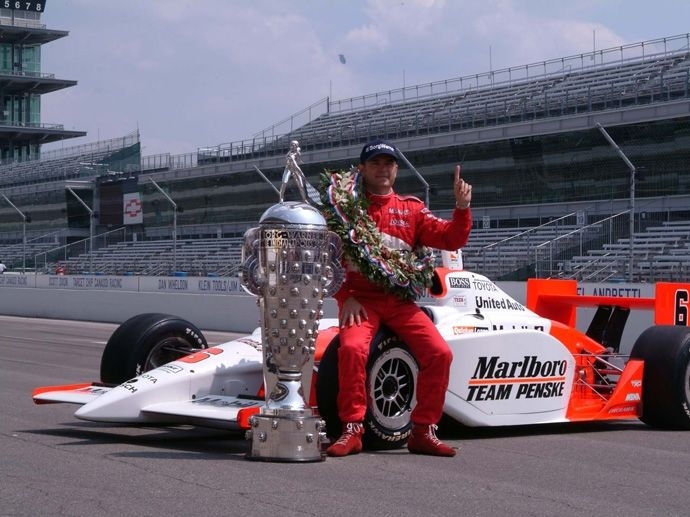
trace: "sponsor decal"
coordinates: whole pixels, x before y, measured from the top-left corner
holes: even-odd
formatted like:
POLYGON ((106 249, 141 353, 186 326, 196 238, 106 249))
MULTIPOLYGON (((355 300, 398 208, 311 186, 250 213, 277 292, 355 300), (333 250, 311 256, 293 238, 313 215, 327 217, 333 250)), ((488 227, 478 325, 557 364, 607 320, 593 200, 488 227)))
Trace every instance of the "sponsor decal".
MULTIPOLYGON (((86 392, 96 395, 101 395, 106 393, 111 390, 107 388, 90 386, 91 387, 86 388, 86 392)), ((82 390, 78 390, 76 391, 80 391, 82 390)))
POLYGON ((203 405, 217 407, 238 407, 240 408, 257 406, 260 402, 255 400, 249 400, 229 399, 210 396, 205 396, 192 401, 193 404, 203 405))
POLYGON ((248 345, 254 348, 259 351, 263 350, 262 349, 262 343, 258 341, 252 339, 248 337, 244 337, 242 338, 238 338, 236 341, 247 344, 248 345))
POLYGON ((525 307, 520 303, 508 298, 503 298, 499 299, 495 298, 489 298, 481 296, 475 296, 475 304, 478 309, 498 309, 502 310, 525 311, 525 307))
POLYGON ((543 325, 518 325, 514 324, 510 325, 498 324, 500 325, 494 324, 492 326, 492 330, 496 331, 505 330, 535 330, 543 332, 545 329, 543 325))
POLYGON ((172 363, 169 363, 158 367, 158 370, 166 371, 165 372, 174 374, 179 373, 183 371, 183 368, 179 366, 172 363))
POLYGON ((453 326, 452 328, 454 336, 455 335, 460 335, 469 333, 473 333, 475 332, 475 328, 471 326, 453 326))
POLYGON ((594 288, 593 293, 596 296, 626 297, 632 297, 639 298, 641 297, 641 293, 639 288, 610 288, 594 288))
POLYGON ((468 401, 477 401, 519 399, 538 399, 563 397, 567 368, 567 361, 563 359, 559 360, 540 360, 535 354, 516 361, 509 361, 501 360, 500 356, 482 356, 478 357, 474 372, 468 383, 468 401))
POLYGON ((470 333, 485 332, 490 331, 488 327, 463 326, 462 326, 453 326, 452 329, 454 335, 460 335, 470 333))
POLYGON ((642 400, 639 394, 639 393, 630 393, 626 395, 625 400, 627 402, 634 402, 642 400))
POLYGON ((137 379, 133 379, 129 381, 120 385, 119 387, 128 391, 132 393, 136 393, 138 390, 136 386, 135 385, 137 379))
POLYGON ((498 291, 498 287, 492 282, 488 280, 478 279, 472 279, 472 286, 475 290, 484 291, 489 291, 493 292, 498 291))
POLYGON ((401 219, 394 218, 390 220, 390 225, 393 226, 406 228, 410 226, 409 222, 405 220, 401 219))
POLYGON ((471 284, 469 279, 465 277, 454 277, 450 276, 449 279, 449 286, 452 288, 467 289, 471 289, 471 284))
POLYGON ((455 295, 452 297, 452 301, 453 305, 461 307, 467 307, 468 305, 468 301, 466 296, 464 295, 455 295))
POLYGON ((608 412, 609 414, 628 413, 634 413, 636 410, 636 406, 621 406, 623 407, 619 407, 611 408, 608 412))
MULTIPOLYGON (((593 287, 591 293, 593 296, 612 297, 619 297, 624 298, 626 297, 641 298, 641 289, 632 287, 593 287)), ((578 294, 585 294, 585 291, 583 287, 578 287, 578 294)))

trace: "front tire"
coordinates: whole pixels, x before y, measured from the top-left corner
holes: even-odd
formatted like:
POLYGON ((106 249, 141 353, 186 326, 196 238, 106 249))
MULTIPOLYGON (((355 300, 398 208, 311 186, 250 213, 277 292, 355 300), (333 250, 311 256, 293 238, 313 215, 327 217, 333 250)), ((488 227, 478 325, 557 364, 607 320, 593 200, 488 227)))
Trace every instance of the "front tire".
MULTIPOLYGON (((397 336, 385 328, 377 333, 372 341, 366 368, 366 377, 367 409, 363 423, 365 431, 363 442, 364 448, 382 450, 399 448, 405 445, 411 431, 412 425, 410 415, 416 401, 415 396, 418 366, 405 344, 397 336)), ((336 335, 325 351, 319 365, 316 387, 316 397, 320 415, 326 422, 326 430, 330 439, 338 439, 342 426, 337 410, 338 380, 338 361, 339 339, 336 335)))
POLYGON ((643 407, 641 420, 651 426, 663 428, 690 429, 690 327, 669 325, 650 327, 641 334, 633 346, 630 357, 644 360, 642 403, 643 407))
POLYGON ((209 348, 206 339, 197 327, 184 319, 171 315, 155 313, 147 313, 134 316, 120 325, 111 336, 106 345, 102 355, 100 369, 101 381, 106 384, 118 385, 145 372, 190 354, 200 349, 209 348))

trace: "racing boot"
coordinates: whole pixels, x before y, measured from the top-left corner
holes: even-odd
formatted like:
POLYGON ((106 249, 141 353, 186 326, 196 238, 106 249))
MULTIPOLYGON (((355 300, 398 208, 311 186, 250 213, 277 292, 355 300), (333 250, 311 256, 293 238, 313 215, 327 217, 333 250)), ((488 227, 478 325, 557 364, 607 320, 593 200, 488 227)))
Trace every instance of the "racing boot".
POLYGON ((420 454, 437 456, 452 457, 456 455, 456 450, 440 441, 436 436, 435 432, 438 426, 434 425, 425 425, 415 424, 413 428, 409 439, 407 445, 409 452, 415 454, 420 454))
POLYGON ((328 456, 336 457, 340 457, 361 452, 362 448, 362 437, 364 433, 364 429, 362 423, 351 423, 343 424, 343 430, 341 436, 337 441, 327 448, 326 452, 328 456))

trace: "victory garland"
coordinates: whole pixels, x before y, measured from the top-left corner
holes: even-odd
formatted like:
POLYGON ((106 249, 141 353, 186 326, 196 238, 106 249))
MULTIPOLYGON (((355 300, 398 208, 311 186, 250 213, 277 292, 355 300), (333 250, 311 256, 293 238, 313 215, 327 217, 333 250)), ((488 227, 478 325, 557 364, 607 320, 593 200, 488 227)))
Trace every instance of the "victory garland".
POLYGON ((403 299, 416 299, 423 295, 431 284, 434 268, 434 256, 431 250, 425 247, 410 251, 393 249, 384 244, 383 236, 367 213, 368 200, 362 194, 362 186, 359 173, 354 167, 351 171, 326 172, 321 175, 320 184, 321 199, 325 206, 325 215, 328 226, 341 238, 346 253, 350 259, 369 280, 380 286, 385 290, 403 299))

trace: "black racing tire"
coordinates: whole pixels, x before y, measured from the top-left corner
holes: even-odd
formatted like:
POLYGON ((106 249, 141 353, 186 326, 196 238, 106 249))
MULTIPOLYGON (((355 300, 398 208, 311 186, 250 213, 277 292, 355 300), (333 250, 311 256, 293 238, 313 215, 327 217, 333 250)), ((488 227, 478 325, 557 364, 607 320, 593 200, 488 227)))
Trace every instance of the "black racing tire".
POLYGON ((630 359, 642 359, 644 363, 642 404, 642 413, 641 420, 650 426, 671 429, 690 429, 690 327, 668 325, 650 327, 643 332, 636 341, 630 355, 630 359))
MULTIPOLYGON (((372 341, 367 365, 366 390, 368 402, 364 422, 365 433, 363 439, 364 448, 371 450, 383 450, 400 448, 406 444, 412 427, 410 415, 416 401, 415 397, 418 366, 405 343, 389 330, 384 328, 377 333, 372 341)), ((326 423, 327 436, 332 440, 338 438, 342 427, 337 410, 338 380, 338 358, 339 340, 337 335, 324 352, 319 367, 316 385, 316 395, 319 412, 326 423)))
POLYGON ((193 324, 177 316, 155 313, 147 313, 134 316, 120 325, 111 336, 106 345, 101 358, 100 372, 101 382, 110 385, 118 385, 145 372, 190 354, 198 350, 208 348, 207 342, 201 331, 193 324))

